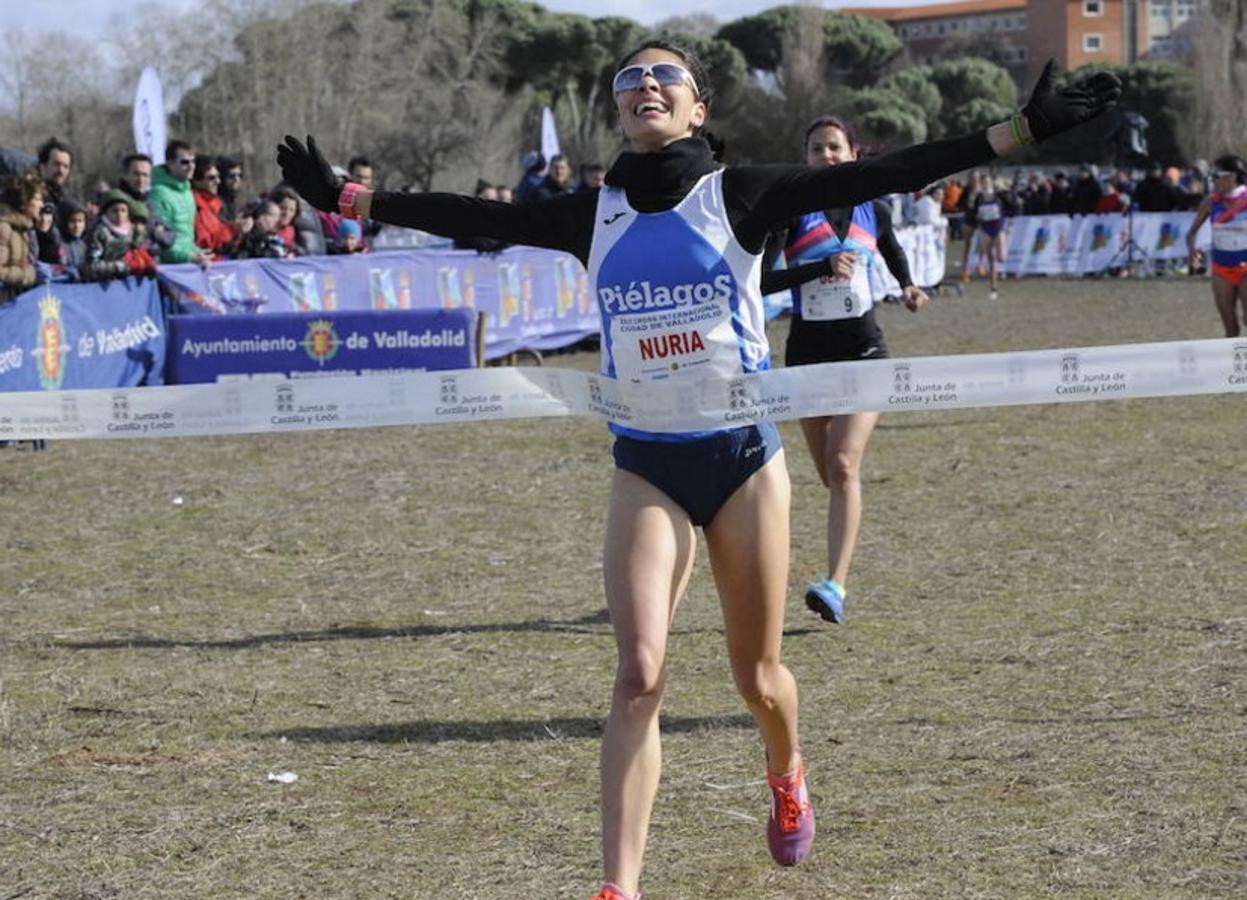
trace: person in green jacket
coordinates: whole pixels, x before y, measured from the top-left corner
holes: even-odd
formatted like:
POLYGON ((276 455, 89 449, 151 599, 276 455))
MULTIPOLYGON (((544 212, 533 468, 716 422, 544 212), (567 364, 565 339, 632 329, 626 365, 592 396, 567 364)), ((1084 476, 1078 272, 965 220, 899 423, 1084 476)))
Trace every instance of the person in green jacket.
POLYGON ((194 147, 183 141, 175 140, 168 143, 164 163, 153 170, 150 198, 160 217, 174 233, 175 239, 172 245, 161 250, 160 263, 177 263, 194 262, 206 268, 210 260, 210 255, 194 244, 194 225, 196 210, 191 184, 191 177, 194 171, 195 153, 194 147))

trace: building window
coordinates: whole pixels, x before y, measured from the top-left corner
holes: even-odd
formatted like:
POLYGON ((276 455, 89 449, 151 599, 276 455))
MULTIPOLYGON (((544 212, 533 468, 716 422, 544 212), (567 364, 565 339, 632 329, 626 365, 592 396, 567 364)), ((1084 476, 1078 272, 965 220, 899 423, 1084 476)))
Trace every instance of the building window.
POLYGON ((1091 33, 1083 35, 1083 48, 1084 52, 1092 53, 1102 51, 1103 43, 1102 35, 1097 33, 1091 33))
POLYGON ((1083 0, 1083 15, 1086 17, 1097 17, 1103 15, 1103 4, 1102 0, 1083 0))

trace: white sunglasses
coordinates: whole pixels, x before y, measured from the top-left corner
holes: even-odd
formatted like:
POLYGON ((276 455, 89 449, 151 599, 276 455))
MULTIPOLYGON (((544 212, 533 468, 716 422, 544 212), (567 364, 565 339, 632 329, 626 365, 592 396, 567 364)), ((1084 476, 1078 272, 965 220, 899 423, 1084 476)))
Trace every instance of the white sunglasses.
POLYGON ((674 63, 655 63, 644 65, 637 64, 625 67, 616 74, 613 81, 613 93, 618 94, 634 90, 641 87, 647 75, 653 78, 660 86, 665 87, 686 84, 696 96, 700 95, 695 79, 687 69, 674 63))

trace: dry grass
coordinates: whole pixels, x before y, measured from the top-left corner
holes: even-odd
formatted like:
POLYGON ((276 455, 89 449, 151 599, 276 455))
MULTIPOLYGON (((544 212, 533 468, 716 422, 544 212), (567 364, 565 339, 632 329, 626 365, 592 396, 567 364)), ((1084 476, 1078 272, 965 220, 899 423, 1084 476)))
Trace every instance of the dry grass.
MULTIPOLYGON (((613 663, 613 640, 602 612, 599 545, 609 469, 609 439, 595 422, 546 420, 460 427, 175 441, 55 443, 46 454, 0 454, 0 492, 6 509, 0 590, 0 898, 587 898, 598 880, 596 760, 613 663), (300 774, 292 786, 267 782, 279 770, 300 774)), ((1242 601, 1247 542, 1247 407, 1236 396, 891 415, 883 420, 866 461, 867 512, 845 626, 825 628, 798 601, 801 581, 821 569, 823 500, 794 426, 784 425, 795 490, 791 618, 785 653, 802 686, 803 737, 821 821, 815 854, 795 871, 771 866, 761 832, 766 812, 758 740, 729 684, 717 607, 703 558, 677 622, 664 722, 665 767, 644 883, 648 898, 1234 897, 1247 895, 1247 618, 1242 601)), ((888 307, 881 315, 896 356, 1214 336, 1218 330, 1206 282, 1010 282, 994 306, 975 288, 917 318, 888 307)), ((555 365, 593 365, 586 357, 557 357, 555 365)))

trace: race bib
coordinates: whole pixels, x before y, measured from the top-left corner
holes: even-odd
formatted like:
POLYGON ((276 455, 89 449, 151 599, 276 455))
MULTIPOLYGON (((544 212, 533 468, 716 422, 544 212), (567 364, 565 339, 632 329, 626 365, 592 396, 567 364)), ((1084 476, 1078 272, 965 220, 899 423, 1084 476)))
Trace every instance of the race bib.
POLYGON ((866 313, 871 305, 867 266, 860 256, 851 277, 847 279, 825 276, 801 286, 801 317, 808 321, 825 321, 858 318, 866 313))
POLYGON ((611 351, 618 379, 636 382, 644 382, 691 374, 728 376, 739 373, 740 355, 737 338, 731 324, 730 313, 726 306, 715 303, 675 312, 617 316, 610 320, 611 351))
POLYGON ((1214 226, 1212 230, 1212 244, 1214 249, 1222 251, 1240 251, 1247 250, 1247 225, 1236 227, 1214 226))
POLYGON ((999 220, 1002 216, 1002 211, 999 203, 995 202, 985 202, 978 207, 977 214, 977 219, 982 222, 993 222, 999 220))

